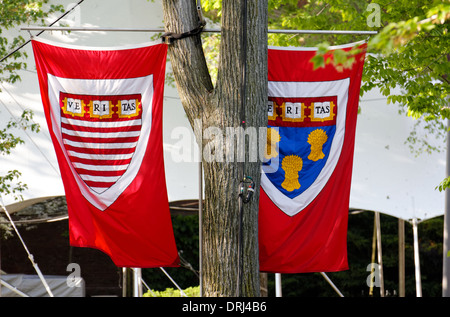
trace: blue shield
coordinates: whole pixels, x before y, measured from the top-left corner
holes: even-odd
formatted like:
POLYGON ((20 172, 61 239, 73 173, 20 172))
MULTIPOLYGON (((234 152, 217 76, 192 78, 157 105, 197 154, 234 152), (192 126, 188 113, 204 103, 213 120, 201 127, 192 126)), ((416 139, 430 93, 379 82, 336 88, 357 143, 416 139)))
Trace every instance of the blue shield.
POLYGON ((263 163, 263 169, 273 164, 273 160, 277 160, 277 167, 274 172, 266 173, 267 177, 278 190, 284 195, 290 198, 294 198, 300 195, 313 184, 324 167, 330 154, 331 146, 336 130, 336 125, 331 126, 309 127, 283 127, 267 126, 278 132, 280 137, 277 149, 278 153, 278 157, 272 158, 263 163))

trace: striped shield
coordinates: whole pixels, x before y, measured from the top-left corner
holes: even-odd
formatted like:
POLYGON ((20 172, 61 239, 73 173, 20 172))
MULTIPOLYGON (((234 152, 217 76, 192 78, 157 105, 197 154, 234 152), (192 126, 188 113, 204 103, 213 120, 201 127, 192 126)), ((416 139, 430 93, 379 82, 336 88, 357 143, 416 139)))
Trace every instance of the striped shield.
POLYGON ((141 95, 111 96, 94 96, 61 94, 60 102, 61 108, 61 131, 63 142, 69 158, 76 172, 91 190, 99 194, 104 192, 118 181, 128 168, 136 148, 141 132, 142 118, 141 95))
POLYGON ((153 76, 127 79, 110 79, 92 80, 64 78, 48 75, 49 97, 54 115, 52 117, 54 133, 63 152, 72 174, 83 196, 92 204, 102 211, 108 208, 125 190, 133 181, 138 173, 147 148, 148 140, 152 124, 152 109, 143 105, 152 104, 153 94, 153 76))

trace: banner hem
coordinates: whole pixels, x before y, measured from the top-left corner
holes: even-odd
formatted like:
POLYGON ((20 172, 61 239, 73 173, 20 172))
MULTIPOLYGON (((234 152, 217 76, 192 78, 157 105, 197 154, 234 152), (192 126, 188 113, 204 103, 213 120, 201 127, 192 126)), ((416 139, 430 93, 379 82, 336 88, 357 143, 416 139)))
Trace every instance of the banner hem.
POLYGON ((162 44, 166 44, 159 41, 152 41, 140 43, 117 46, 94 47, 88 46, 78 45, 63 43, 41 38, 38 39, 33 37, 32 41, 40 42, 44 44, 56 46, 69 49, 81 50, 98 51, 114 51, 143 48, 147 47, 162 44))

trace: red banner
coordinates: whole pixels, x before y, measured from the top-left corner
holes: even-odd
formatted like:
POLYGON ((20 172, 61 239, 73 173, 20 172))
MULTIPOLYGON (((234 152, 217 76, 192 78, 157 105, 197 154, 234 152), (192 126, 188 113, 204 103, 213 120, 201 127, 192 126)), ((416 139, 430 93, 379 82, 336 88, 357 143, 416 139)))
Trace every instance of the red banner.
MULTIPOLYGON (((316 53, 316 49, 270 48, 268 55, 269 82, 268 87, 268 147, 261 180, 259 224, 260 270, 264 272, 291 273, 338 271, 348 269, 347 256, 347 225, 356 122, 362 72, 366 45, 362 44, 363 52, 357 55, 352 67, 337 70, 332 64, 314 70, 311 59, 316 53)), ((332 48, 348 50, 350 46, 332 48)))
POLYGON ((170 216, 164 169, 162 138, 162 106, 167 48, 166 44, 150 44, 129 48, 85 48, 55 45, 46 41, 32 40, 33 47, 45 115, 57 157, 65 190, 68 208, 70 242, 71 246, 96 248, 108 254, 118 267, 163 267, 178 266, 179 260, 170 216))

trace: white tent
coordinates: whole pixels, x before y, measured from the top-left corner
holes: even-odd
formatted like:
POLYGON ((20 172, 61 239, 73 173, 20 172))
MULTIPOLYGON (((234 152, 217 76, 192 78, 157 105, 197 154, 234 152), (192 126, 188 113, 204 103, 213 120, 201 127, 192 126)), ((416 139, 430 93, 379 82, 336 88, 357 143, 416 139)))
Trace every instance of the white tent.
MULTIPOLYGON (((404 249, 400 245, 404 245, 404 221, 409 221, 413 227, 416 292, 417 296, 422 296, 418 234, 418 222, 443 215, 445 211, 445 193, 435 189, 446 176, 446 158, 444 141, 427 135, 423 128, 415 128, 417 138, 425 138, 433 145, 444 147, 444 151, 418 154, 410 148, 411 144, 407 140, 417 123, 412 118, 406 117, 405 113, 399 114, 399 105, 388 105, 385 99, 375 92, 370 92, 360 102, 361 112, 358 117, 355 145, 352 185, 350 199, 350 207, 355 209, 368 210, 376 212, 378 262, 380 266, 381 281, 383 273, 382 267, 381 234, 380 222, 378 212, 399 218, 399 249, 400 284, 400 293, 404 294, 404 249)), ((379 292, 384 293, 383 282, 379 292)))
MULTIPOLYGON (((1 296, 4 297, 45 297, 49 296, 46 289, 42 284, 42 282, 36 275, 14 274, 2 274, 0 282, 2 283, 1 296)), ((85 285, 84 280, 80 278, 77 282, 76 287, 71 287, 68 285, 66 276, 45 276, 45 279, 52 291, 52 295, 55 297, 85 297, 85 285)))
MULTIPOLYGON (((416 123, 414 119, 399 113, 399 105, 388 105, 385 99, 374 91, 364 96, 360 103, 361 113, 358 115, 350 207, 358 209, 364 209, 381 212, 405 220, 416 218, 424 220, 444 214, 444 193, 436 189, 439 184, 446 176, 446 151, 417 154, 411 151, 410 144, 406 141, 416 123)), ((426 131, 417 128, 417 138, 426 137, 433 143, 433 136, 426 136, 426 131)), ((441 146, 446 144, 441 140, 441 144, 435 143, 441 146)))

